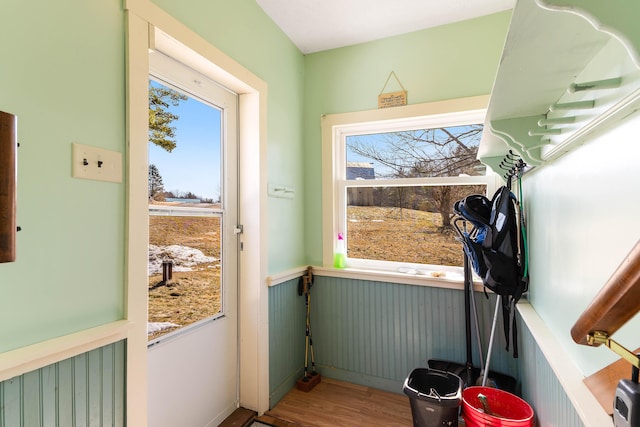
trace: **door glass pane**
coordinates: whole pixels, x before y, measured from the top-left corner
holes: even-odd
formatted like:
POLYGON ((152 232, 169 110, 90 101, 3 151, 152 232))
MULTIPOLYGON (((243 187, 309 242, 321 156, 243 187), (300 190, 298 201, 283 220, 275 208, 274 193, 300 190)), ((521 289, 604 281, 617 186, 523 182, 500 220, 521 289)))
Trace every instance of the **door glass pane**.
POLYGON ((165 334, 222 313, 221 292, 222 240, 221 235, 223 216, 221 180, 221 111, 207 103, 152 80, 149 87, 150 98, 149 166, 149 340, 155 339, 165 334))

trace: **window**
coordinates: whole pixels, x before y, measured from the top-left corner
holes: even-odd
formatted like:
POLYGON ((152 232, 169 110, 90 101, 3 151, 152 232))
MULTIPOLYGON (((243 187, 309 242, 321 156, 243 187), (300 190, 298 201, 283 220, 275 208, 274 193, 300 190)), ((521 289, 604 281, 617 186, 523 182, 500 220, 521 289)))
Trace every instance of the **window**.
MULTIPOLYGON (((324 144, 330 143, 330 150, 325 147, 323 174, 328 190, 323 197, 332 210, 324 210, 324 266, 332 265, 332 255, 338 233, 342 233, 346 242, 347 267, 392 270, 411 273, 440 270, 462 266, 463 252, 452 223, 454 202, 470 194, 492 194, 495 187, 495 177, 477 159, 477 153, 483 130, 484 109, 460 110, 432 114, 373 120, 366 114, 326 116, 323 126, 324 144)), ((377 110, 369 113, 373 116, 383 116, 384 112, 377 110)))

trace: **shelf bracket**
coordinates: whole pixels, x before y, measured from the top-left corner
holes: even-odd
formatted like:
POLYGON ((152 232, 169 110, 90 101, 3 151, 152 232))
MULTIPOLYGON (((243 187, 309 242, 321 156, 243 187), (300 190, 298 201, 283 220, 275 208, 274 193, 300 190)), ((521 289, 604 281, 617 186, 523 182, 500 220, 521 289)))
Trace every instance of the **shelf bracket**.
POLYGON ((611 338, 607 332, 601 331, 595 331, 587 336, 587 344, 591 346, 596 346, 603 344, 617 354, 629 362, 634 366, 640 369, 640 357, 633 353, 611 338))

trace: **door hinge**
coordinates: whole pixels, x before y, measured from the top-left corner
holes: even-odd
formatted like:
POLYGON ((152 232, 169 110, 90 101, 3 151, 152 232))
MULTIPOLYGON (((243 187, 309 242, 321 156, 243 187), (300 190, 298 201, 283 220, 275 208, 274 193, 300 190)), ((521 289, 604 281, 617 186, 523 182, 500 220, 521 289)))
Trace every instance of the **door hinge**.
POLYGON ((237 225, 234 229, 234 234, 238 235, 243 233, 243 225, 237 225))

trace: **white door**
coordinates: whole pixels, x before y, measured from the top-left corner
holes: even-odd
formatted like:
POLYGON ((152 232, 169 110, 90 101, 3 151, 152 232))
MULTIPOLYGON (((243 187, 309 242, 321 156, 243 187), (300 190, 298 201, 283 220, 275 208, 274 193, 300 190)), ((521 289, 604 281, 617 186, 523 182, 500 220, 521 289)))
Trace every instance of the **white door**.
POLYGON ((148 365, 149 427, 202 426, 216 426, 238 407, 238 237, 236 233, 238 204, 238 170, 236 116, 237 112, 237 96, 197 72, 158 52, 151 52, 150 57, 150 91, 156 90, 154 100, 163 105, 151 107, 150 121, 157 120, 161 135, 150 136, 149 226, 150 236, 149 291, 149 330, 148 365), (163 124, 173 128, 168 134, 163 124), (162 148, 163 139, 170 143, 162 148))

